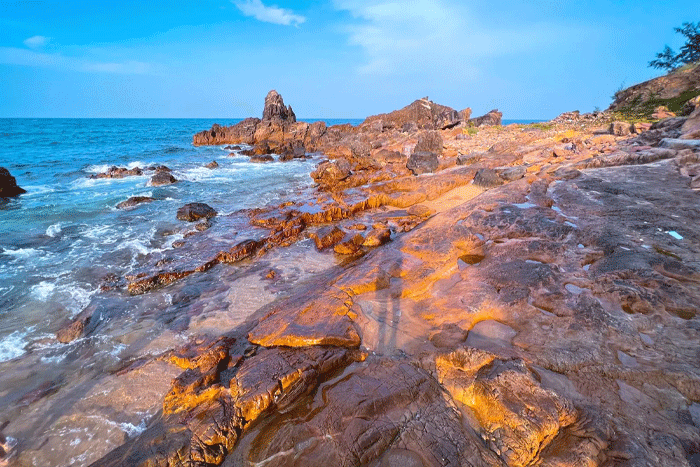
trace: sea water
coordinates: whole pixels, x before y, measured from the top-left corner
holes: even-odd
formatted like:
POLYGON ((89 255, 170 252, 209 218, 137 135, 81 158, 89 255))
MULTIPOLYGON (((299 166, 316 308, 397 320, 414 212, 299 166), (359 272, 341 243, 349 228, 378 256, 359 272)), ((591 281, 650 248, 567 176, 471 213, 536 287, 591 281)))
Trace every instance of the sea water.
MULTIPOLYGON (((189 202, 206 202, 224 216, 238 210, 264 206, 291 191, 311 184, 310 172, 317 161, 313 159, 280 163, 252 164, 246 156, 234 155, 220 146, 194 147, 191 136, 215 123, 226 125, 237 123, 238 119, 0 119, 0 166, 7 168, 27 194, 0 202, 0 362, 20 357, 33 340, 45 338, 46 331, 54 330, 56 320, 70 318, 84 309, 98 291, 100 280, 107 274, 128 275, 150 254, 170 249, 179 235, 166 235, 182 224, 174 218, 177 208, 189 202), (161 187, 149 186, 149 174, 118 179, 90 179, 91 175, 106 171, 111 166, 142 167, 167 165, 179 183, 161 187), (157 200, 128 210, 117 210, 115 205, 133 196, 150 196, 157 200), (220 167, 214 170, 203 167, 215 159, 220 167)), ((345 120, 328 124, 349 122, 345 120)))

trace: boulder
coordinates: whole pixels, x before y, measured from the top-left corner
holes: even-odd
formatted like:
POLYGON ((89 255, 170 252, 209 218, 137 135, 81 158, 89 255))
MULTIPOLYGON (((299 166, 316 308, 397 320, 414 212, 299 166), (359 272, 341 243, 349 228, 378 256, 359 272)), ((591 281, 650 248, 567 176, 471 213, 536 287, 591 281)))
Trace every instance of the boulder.
POLYGON ((203 203, 190 203, 178 209, 177 214, 177 219, 190 222, 198 221, 203 218, 208 219, 216 216, 217 212, 211 207, 203 203))
POLYGON ((57 331, 56 336, 57 340, 62 343, 69 343, 85 335, 85 329, 90 322, 93 310, 89 308, 82 312, 72 321, 63 326, 62 328, 57 331))
POLYGON ((623 136, 630 135, 632 131, 632 126, 630 123, 619 121, 615 121, 610 124, 609 131, 610 134, 618 136, 623 136))
POLYGON ((290 105, 285 107, 282 96, 274 90, 272 90, 266 95, 265 102, 262 121, 277 121, 293 123, 296 122, 296 117, 290 105))
POLYGON ((466 122, 470 120, 472 112, 472 109, 468 107, 468 108, 461 110, 459 114, 460 114, 460 118, 462 122, 466 122))
POLYGON ((0 198, 9 197, 14 197, 24 193, 27 191, 17 185, 15 177, 13 177, 7 169, 3 167, 0 167, 0 198))
POLYGON ((268 154, 264 155, 251 155, 249 161, 255 163, 261 163, 270 162, 274 161, 274 160, 273 156, 272 156, 268 154))
POLYGON ((652 114, 652 118, 659 120, 667 118, 677 117, 675 113, 670 111, 667 106, 657 106, 652 114))
POLYGON ((314 172, 311 173, 311 177, 318 183, 322 185, 332 186, 338 182, 346 179, 352 174, 349 163, 345 158, 341 158, 334 161, 326 161, 321 163, 314 172))
POLYGON ((214 169, 219 167, 219 165, 215 160, 205 165, 205 168, 214 169))
POLYGON ((681 128, 681 139, 700 139, 700 105, 695 108, 695 109, 685 122, 681 128))
POLYGON ((364 239, 362 245, 369 247, 376 247, 385 244, 391 240, 391 230, 387 227, 378 227, 380 228, 375 228, 368 233, 364 239))
POLYGON ((434 103, 426 97, 425 98, 417 100, 403 108, 387 114, 381 114, 368 117, 361 126, 372 129, 376 121, 381 121, 382 130, 391 129, 400 129, 405 132, 409 132, 415 129, 439 129, 448 128, 454 126, 460 122, 460 115, 452 108, 434 103))
POLYGON ((406 167, 413 172, 414 175, 418 175, 428 173, 432 173, 436 171, 439 165, 437 154, 433 152, 414 152, 409 158, 407 162, 406 167))
POLYGON ((313 239, 318 250, 322 250, 332 246, 343 240, 345 233, 341 229, 336 226, 325 226, 310 234, 310 238, 313 239))
POLYGON ((377 161, 389 163, 401 163, 406 161, 406 157, 399 152, 390 150, 385 148, 377 150, 373 155, 373 159, 377 161))
POLYGON ((495 109, 482 116, 469 120, 469 123, 476 127, 485 126, 500 126, 502 122, 502 113, 495 109))
POLYGON ((474 177, 474 184, 481 187, 486 188, 491 188, 502 185, 504 181, 497 173, 494 169, 483 168, 483 169, 478 170, 474 177))
POLYGON ((146 196, 135 196, 128 199, 117 204, 116 209, 124 209, 136 206, 143 203, 147 203, 151 202, 155 200, 155 198, 146 196))
POLYGON ((155 173, 151 178, 150 183, 151 186, 160 186, 172 184, 178 181, 169 171, 161 170, 155 173))

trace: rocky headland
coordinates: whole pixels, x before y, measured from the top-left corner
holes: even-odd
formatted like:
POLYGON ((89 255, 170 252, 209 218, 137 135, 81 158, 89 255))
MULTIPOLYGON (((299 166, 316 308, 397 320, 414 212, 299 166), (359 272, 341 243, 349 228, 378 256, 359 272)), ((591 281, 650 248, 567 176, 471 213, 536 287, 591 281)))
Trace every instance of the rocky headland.
MULTIPOLYGON (((262 307, 242 325, 193 339, 190 344, 125 368, 119 374, 137 376, 148 366, 176 375, 162 399, 162 408, 143 431, 95 462, 94 466, 322 465, 415 466, 692 466, 700 463, 700 193, 700 105, 687 93, 684 114, 653 121, 627 120, 614 109, 598 114, 567 113, 547 123, 502 126, 498 110, 472 120, 470 109, 458 111, 423 98, 396 112, 370 117, 358 126, 300 122, 275 91, 267 95, 262 119, 250 118, 230 127, 215 126, 194 136, 193 144, 235 145, 277 163, 317 153, 325 156, 311 175, 318 185, 307 198, 249 211, 247 221, 261 233, 199 263, 169 263, 121 282, 131 295, 143 294, 221 265, 261 256, 309 237, 319 251, 342 258, 335 267, 320 273, 285 297, 262 307)), ((182 208, 181 220, 219 219, 209 206, 198 203, 182 208)), ((89 331, 89 318, 80 316, 75 327, 78 335, 89 331)))

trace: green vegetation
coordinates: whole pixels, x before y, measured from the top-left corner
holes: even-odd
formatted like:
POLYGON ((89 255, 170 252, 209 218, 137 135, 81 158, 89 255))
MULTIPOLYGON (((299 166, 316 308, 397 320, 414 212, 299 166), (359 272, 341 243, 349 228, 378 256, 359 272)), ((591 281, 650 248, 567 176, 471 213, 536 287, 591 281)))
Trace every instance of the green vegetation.
POLYGON ((665 106, 673 113, 680 114, 685 104, 690 100, 700 94, 697 89, 686 91, 676 97, 668 99, 663 99, 652 95, 648 100, 643 101, 641 95, 636 96, 627 106, 617 109, 614 115, 615 119, 633 122, 647 122, 653 120, 652 115, 657 107, 661 106, 665 106))
POLYGON ((553 128, 553 124, 547 123, 533 123, 525 125, 524 124, 524 128, 529 129, 537 129, 545 131, 551 130, 553 128))
POLYGON ((473 136, 477 134, 478 133, 478 129, 476 127, 470 126, 465 128, 462 131, 462 133, 466 135, 473 136))
POLYGON ((677 54, 666 44, 664 50, 656 55, 656 59, 648 63, 650 67, 670 70, 674 70, 684 65, 696 62, 700 60, 700 21, 696 24, 692 23, 683 23, 682 27, 673 29, 678 33, 686 37, 686 43, 680 48, 680 52, 677 54))

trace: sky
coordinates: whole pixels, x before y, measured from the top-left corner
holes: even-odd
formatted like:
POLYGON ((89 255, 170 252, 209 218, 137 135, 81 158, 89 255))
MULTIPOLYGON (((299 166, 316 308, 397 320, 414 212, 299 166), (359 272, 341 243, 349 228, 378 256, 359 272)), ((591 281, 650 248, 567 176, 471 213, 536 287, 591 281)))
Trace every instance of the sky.
POLYGON ((608 107, 616 90, 663 74, 646 66, 666 44, 677 50, 684 41, 672 28, 700 20, 697 0, 571 1, 537 0, 503 2, 475 0, 319 0, 297 1, 267 0, 167 0, 76 1, 0 0, 0 117, 233 118, 261 116, 265 96, 270 89, 277 90, 300 118, 360 118, 397 109, 423 97, 459 110, 470 106, 476 116, 498 107, 507 119, 550 119, 567 110, 587 112, 608 107))

